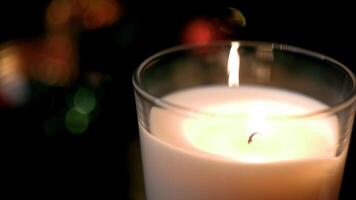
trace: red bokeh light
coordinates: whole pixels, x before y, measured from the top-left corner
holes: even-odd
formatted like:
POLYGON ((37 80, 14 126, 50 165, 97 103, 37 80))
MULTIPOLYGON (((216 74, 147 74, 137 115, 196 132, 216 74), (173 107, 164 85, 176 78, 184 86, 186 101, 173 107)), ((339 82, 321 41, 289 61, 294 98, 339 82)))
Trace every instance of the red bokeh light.
POLYGON ((188 44, 195 43, 206 43, 213 40, 218 38, 218 35, 214 28, 214 27, 208 20, 202 19, 197 19, 193 21, 192 21, 186 25, 185 29, 184 29, 182 37, 183 37, 183 42, 188 44))

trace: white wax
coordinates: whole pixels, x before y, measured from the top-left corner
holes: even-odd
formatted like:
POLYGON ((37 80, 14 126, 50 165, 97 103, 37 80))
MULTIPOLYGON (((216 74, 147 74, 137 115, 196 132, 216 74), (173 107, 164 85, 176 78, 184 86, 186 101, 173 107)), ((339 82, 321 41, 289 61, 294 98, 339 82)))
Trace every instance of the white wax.
POLYGON ((303 95, 274 89, 244 86, 237 88, 215 87, 198 88, 177 92, 167 96, 163 99, 185 107, 197 109, 204 112, 219 113, 224 117, 210 117, 183 113, 178 110, 170 110, 158 108, 152 108, 150 118, 150 133, 140 126, 140 133, 145 177, 146 195, 149 200, 209 200, 213 199, 234 200, 282 199, 295 200, 337 199, 341 179, 346 155, 346 150, 340 155, 336 156, 336 150, 338 142, 338 122, 336 117, 330 116, 294 120, 288 119, 276 119, 274 115, 292 115, 309 113, 318 110, 328 108, 324 104, 303 95), (253 132, 258 132, 249 143, 249 137, 253 132))

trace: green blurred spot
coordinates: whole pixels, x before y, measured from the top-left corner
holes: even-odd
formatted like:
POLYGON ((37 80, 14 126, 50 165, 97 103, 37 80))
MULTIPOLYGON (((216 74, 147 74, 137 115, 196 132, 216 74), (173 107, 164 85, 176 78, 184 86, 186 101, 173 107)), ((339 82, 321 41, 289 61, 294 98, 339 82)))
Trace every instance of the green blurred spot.
POLYGON ((74 105, 79 112, 83 114, 88 114, 93 111, 96 105, 96 100, 95 95, 91 90, 84 88, 80 88, 76 93, 73 100, 74 104, 74 105))
POLYGON ((78 111, 76 107, 72 108, 67 112, 65 119, 65 123, 66 127, 71 133, 79 135, 86 131, 87 127, 88 129, 89 122, 89 118, 87 114, 84 114, 78 111))

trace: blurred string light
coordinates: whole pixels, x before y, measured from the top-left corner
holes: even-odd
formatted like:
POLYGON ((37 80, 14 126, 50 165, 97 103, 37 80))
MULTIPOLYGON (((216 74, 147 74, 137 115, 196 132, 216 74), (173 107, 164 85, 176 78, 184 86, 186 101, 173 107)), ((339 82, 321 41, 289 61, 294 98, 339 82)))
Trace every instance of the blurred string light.
POLYGON ((18 49, 14 46, 6 45, 0 50, 0 109, 4 107, 22 104, 26 101, 28 93, 28 88, 26 79, 23 71, 21 68, 21 64, 20 62, 18 49))
MULTIPOLYGON (((48 7, 46 13, 47 33, 44 45, 45 53, 38 68, 34 68, 35 79, 47 84, 55 86, 66 86, 73 82, 80 73, 77 65, 78 55, 77 40, 82 30, 92 30, 111 25, 121 17, 122 13, 122 5, 116 0, 53 0, 48 7)), ((68 111, 66 113, 64 123, 66 128, 69 132, 77 135, 82 134, 87 130, 93 110, 95 109, 97 101, 94 91, 88 88, 81 87, 73 93, 69 94, 70 98, 68 111)), ((92 87, 96 88, 99 83, 103 78, 97 74, 90 74, 93 80, 89 80, 92 87)))
POLYGON ((216 13, 212 16, 208 17, 200 17, 189 22, 185 26, 182 32, 182 39, 183 43, 189 44, 196 43, 205 43, 213 41, 218 40, 226 39, 242 31, 240 29, 246 26, 246 21, 244 16, 240 10, 230 7, 222 9, 217 9, 216 13))
MULTIPOLYGON (((66 90, 72 86, 81 74, 78 65, 78 49, 77 45, 81 32, 85 30, 91 30, 109 26, 116 22, 122 15, 122 7, 119 1, 115 0, 52 0, 47 8, 45 17, 46 25, 46 32, 44 37, 27 41, 18 41, 0 46, 0 110, 5 107, 22 104, 30 100, 31 95, 29 89, 33 90, 32 97, 38 96, 36 92, 44 92, 47 96, 48 87, 61 87, 66 90), (33 84, 28 81, 34 80, 33 84)), ((82 134, 87 130, 94 111, 97 104, 97 98, 94 90, 99 89, 100 83, 108 77, 104 74, 87 72, 90 77, 89 82, 90 86, 93 90, 82 87, 66 95, 71 97, 71 102, 66 111, 59 107, 52 112, 43 123, 43 128, 49 138, 54 137, 56 133, 66 129, 73 134, 82 134)))
POLYGON ((82 16, 83 20, 83 24, 86 28, 91 29, 95 29, 103 26, 107 26, 110 25, 120 18, 120 16, 122 13, 120 5, 117 0, 79 0, 83 9, 83 13, 82 16))
POLYGON ((82 30, 89 29, 95 29, 110 25, 117 21, 122 14, 122 7, 118 0, 52 0, 46 10, 46 33, 45 37, 41 39, 23 42, 18 42, 1 47, 0 80, 0 102, 17 105, 25 101, 25 97, 27 93, 28 80, 35 80, 50 86, 60 86, 58 87, 68 86, 74 82, 79 74, 79 69, 77 65, 78 55, 77 40, 82 30))
POLYGON ((46 38, 39 51, 37 65, 33 65, 30 69, 31 74, 34 79, 48 85, 59 86, 66 86, 70 84, 75 79, 78 74, 78 69, 76 65, 77 55, 76 48, 71 38, 65 35, 57 34, 46 38))
POLYGON ((75 107, 77 111, 83 114, 88 114, 93 111, 96 105, 96 99, 95 95, 91 90, 84 88, 80 88, 76 93, 73 100, 74 104, 75 107))
POLYGON ((65 125, 68 131, 74 134, 78 135, 84 133, 87 129, 89 125, 91 113, 92 113, 96 106, 96 99, 95 95, 93 91, 87 88, 81 87, 75 93, 73 97, 72 102, 73 102, 71 107, 66 114, 65 119, 65 125))
POLYGON ((28 66, 26 70, 30 78, 51 86, 68 86, 76 79, 79 74, 79 69, 77 65, 78 55, 77 41, 81 31, 87 29, 91 30, 111 25, 120 18, 122 11, 121 7, 118 1, 114 0, 52 0, 46 11, 46 35, 44 39, 29 44, 23 45, 23 52, 28 66))
POLYGON ((74 134, 78 135, 83 133, 87 130, 89 123, 89 115, 87 114, 82 113, 76 108, 78 107, 72 107, 67 113, 65 117, 65 123, 67 130, 74 134))
POLYGON ((122 13, 121 6, 117 0, 53 0, 49 6, 47 10, 46 16, 46 20, 49 28, 53 30, 62 30, 74 25, 78 26, 78 25, 88 29, 94 29, 110 25, 119 19, 122 13))
POLYGON ((206 43, 216 38, 217 36, 217 32, 209 21, 205 19, 195 19, 187 24, 183 32, 183 42, 188 44, 195 43, 206 43))

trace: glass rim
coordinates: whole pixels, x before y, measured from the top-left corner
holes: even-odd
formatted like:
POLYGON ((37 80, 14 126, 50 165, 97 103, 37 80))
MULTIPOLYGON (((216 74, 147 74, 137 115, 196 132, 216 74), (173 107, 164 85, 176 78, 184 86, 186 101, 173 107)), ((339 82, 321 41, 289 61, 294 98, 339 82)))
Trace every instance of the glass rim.
MULTIPOLYGON (((349 96, 335 105, 323 109, 301 114, 297 114, 273 116, 271 117, 284 118, 304 118, 324 116, 339 112, 353 104, 356 100, 356 78, 353 72, 345 65, 338 61, 326 55, 302 48, 290 45, 272 42, 254 41, 236 41, 240 43, 240 46, 251 46, 249 47, 265 45, 271 45, 272 50, 276 49, 281 51, 300 54, 304 55, 337 65, 340 68, 349 76, 352 81, 352 90, 349 96)), ((211 112, 206 112, 196 109, 176 104, 160 97, 155 96, 144 89, 140 76, 146 67, 151 61, 168 54, 180 51, 207 46, 221 45, 219 46, 227 45, 231 45, 231 43, 235 41, 220 41, 218 42, 212 42, 197 44, 180 45, 157 52, 146 59, 136 68, 132 77, 132 82, 135 90, 148 101, 159 108, 186 113, 193 113, 205 116, 226 116, 226 114, 219 114, 211 112)), ((233 117, 237 115, 228 114, 227 117, 233 117)))

